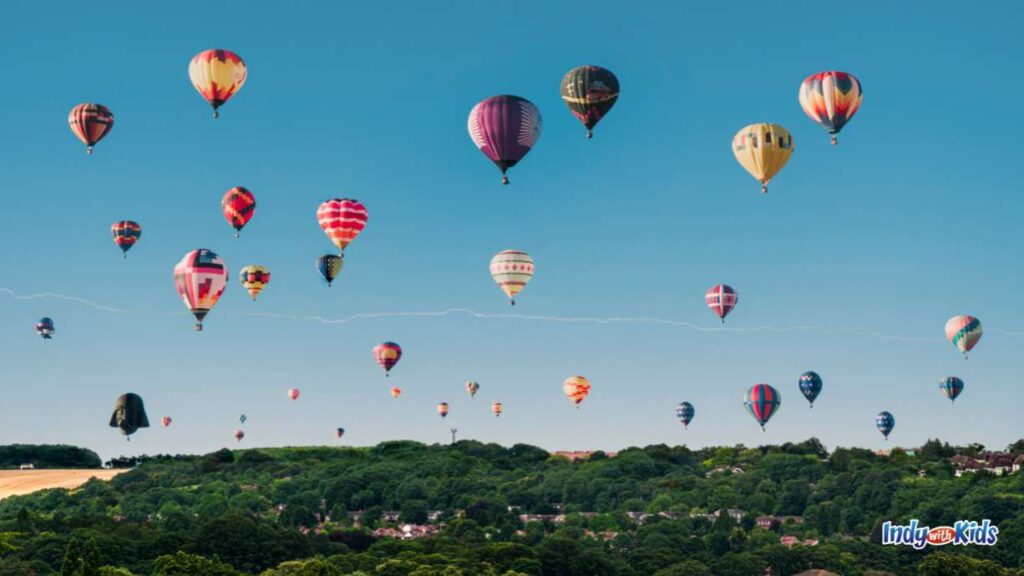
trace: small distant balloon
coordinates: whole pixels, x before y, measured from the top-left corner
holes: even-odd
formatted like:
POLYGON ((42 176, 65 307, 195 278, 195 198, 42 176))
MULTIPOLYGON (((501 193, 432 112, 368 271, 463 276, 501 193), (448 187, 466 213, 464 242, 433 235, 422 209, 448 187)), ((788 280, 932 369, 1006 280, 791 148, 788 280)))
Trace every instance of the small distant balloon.
POLYGON ((480 387, 479 383, 475 381, 468 381, 465 385, 465 389, 468 394, 474 399, 476 393, 479 391, 480 387))
POLYGON ((563 391, 567 397, 571 400, 578 410, 580 404, 590 392, 592 386, 585 377, 579 375, 575 375, 566 379, 563 385, 563 391))
POLYGON ((493 279, 509 298, 511 305, 515 305, 515 296, 521 292, 533 277, 535 269, 534 261, 527 253, 516 250, 504 250, 493 257, 490 263, 490 271, 493 279))
POLYGON ((746 409, 754 418, 762 428, 763 432, 765 429, 765 425, 778 410, 781 405, 781 397, 775 388, 767 384, 755 384, 746 392, 743 402, 746 409))
POLYGON ((438 414, 443 418, 447 416, 449 412, 449 404, 446 402, 442 402, 437 405, 436 409, 438 414))
POLYGON ((239 91, 247 79, 247 69, 243 60, 236 54, 228 50, 218 49, 210 49, 199 53, 191 61, 188 69, 190 78, 195 88, 208 103, 212 106, 214 119, 219 117, 219 108, 239 91))
POLYGON ((738 302, 738 294, 731 286, 720 284, 712 287, 706 291, 705 298, 706 303, 713 313, 721 319, 723 324, 725 321, 725 317, 731 312, 738 302))
POLYGON ((244 414, 243 414, 239 416, 239 420, 240 424, 244 424, 246 422, 247 418, 248 417, 244 414))
POLYGON ((491 405, 491 412, 495 414, 496 417, 500 417, 503 411, 503 406, 500 402, 496 402, 491 405))
POLYGON ((967 353, 973 349, 982 336, 983 331, 981 323, 977 318, 967 315, 960 315, 952 317, 948 320, 945 326, 945 333, 948 340, 959 350, 963 353, 965 360, 967 357, 967 353))
POLYGON ((690 403, 685 401, 679 403, 676 407, 676 416, 684 425, 684 429, 688 429, 688 425, 692 420, 695 414, 695 407, 690 403))
POLYGON ((345 432, 345 429, 339 426, 336 430, 336 436, 339 440, 340 439, 344 436, 345 432))
POLYGON ((376 362, 381 368, 385 370, 386 376, 389 376, 390 371, 398 362, 402 355, 402 349, 397 343, 388 341, 375 346, 372 352, 376 362))
POLYGON ((164 416, 161 420, 162 424, 164 427, 168 427, 172 422, 172 418, 168 416, 164 416))
POLYGON ((236 430, 234 434, 234 438, 235 438, 237 442, 241 442, 241 441, 245 436, 245 435, 244 431, 240 430, 236 430))
POLYGON ((342 257, 332 254, 327 254, 319 257, 316 263, 317 269, 326 281, 329 287, 331 286, 333 281, 343 269, 344 261, 342 257))
POLYGON ((502 174, 502 184, 508 184, 507 170, 519 163, 533 147, 539 138, 542 130, 542 120, 540 112, 534 104, 521 97, 509 95, 489 97, 475 105, 470 112, 468 120, 468 130, 472 140, 482 153, 498 167, 502 174))
POLYGON ((876 426, 886 439, 887 440, 889 435, 895 426, 895 420, 892 414, 886 411, 882 411, 876 416, 875 420, 876 426))
POLYGON ((226 192, 222 199, 221 206, 223 215, 226 220, 236 231, 235 236, 239 237, 241 231, 254 215, 256 206, 256 201, 254 195, 247 189, 241 186, 232 188, 226 192))
POLYGON ((947 398, 954 402, 964 389, 964 383, 960 378, 951 376, 941 380, 939 387, 942 394, 947 398))
POLYGON ((266 267, 258 265, 247 265, 240 272, 240 282, 250 295, 252 300, 255 301, 258 295, 270 281, 271 277, 271 273, 266 267))
POLYGON ((762 184, 762 193, 767 193, 767 186, 770 180, 783 168, 790 158, 794 149, 793 136, 784 128, 777 124, 767 124, 763 123, 750 125, 743 128, 735 135, 732 145, 734 154, 738 162, 757 180, 762 184))
POLYGON ((813 404, 823 388, 823 382, 821 378, 816 372, 809 371, 802 374, 799 379, 799 389, 804 396, 809 402, 812 409, 813 404))
POLYGON ((117 247, 121 249, 124 257, 126 258, 128 250, 134 246, 141 236, 141 226, 136 222, 129 220, 123 220, 114 223, 111 227, 114 242, 117 247))
POLYGON ((293 401, 298 399, 300 395, 300 390, 295 388, 291 388, 293 389, 288 390, 288 397, 293 401))
POLYGON ((390 390, 392 397, 396 399, 400 397, 402 393, 402 390, 398 387, 392 387, 390 390))
POLYGON ((587 139, 592 138, 592 130, 597 124, 610 110, 616 102, 619 95, 619 82, 615 75, 610 71, 599 66, 587 65, 572 69, 563 78, 561 84, 561 97, 574 116, 584 125, 587 131, 587 139))
POLYGON ((85 144, 87 154, 92 154, 94 145, 104 138, 110 131, 114 124, 114 117, 110 110, 103 105, 92 103, 83 103, 74 107, 69 114, 68 120, 71 130, 76 137, 85 144))
POLYGON ((35 328, 36 332, 42 339, 47 340, 52 339, 52 337, 55 332, 55 328, 53 320, 48 317, 43 317, 36 323, 35 328))

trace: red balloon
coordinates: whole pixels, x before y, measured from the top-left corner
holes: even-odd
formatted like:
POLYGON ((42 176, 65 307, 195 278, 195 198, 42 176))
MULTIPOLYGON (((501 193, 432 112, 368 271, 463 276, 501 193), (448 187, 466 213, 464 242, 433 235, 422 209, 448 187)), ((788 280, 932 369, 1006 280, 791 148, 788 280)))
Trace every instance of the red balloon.
POLYGON ((299 397, 300 393, 301 392, 297 389, 293 388, 288 391, 288 396, 291 400, 295 400, 299 397))
POLYGON ((112 128, 115 120, 110 110, 100 104, 90 103, 76 105, 69 114, 68 121, 73 134, 87 146, 86 150, 88 154, 92 154, 93 146, 105 137, 112 128))
POLYGON ((243 187, 235 187, 226 192, 222 200, 221 205, 223 214, 228 223, 236 229, 236 237, 238 237, 241 230, 249 221, 253 217, 256 205, 255 197, 249 190, 243 187))

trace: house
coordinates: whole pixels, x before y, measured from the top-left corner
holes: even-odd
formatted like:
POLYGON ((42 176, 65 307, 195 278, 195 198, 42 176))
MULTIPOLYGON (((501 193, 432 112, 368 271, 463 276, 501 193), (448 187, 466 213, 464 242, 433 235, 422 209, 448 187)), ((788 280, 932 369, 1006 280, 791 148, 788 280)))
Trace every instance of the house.
POLYGON ((780 516, 780 522, 783 523, 804 524, 804 518, 801 516, 780 516))
POLYGON ((400 511, 388 510, 382 512, 381 518, 385 521, 392 522, 397 522, 400 517, 400 511))
POLYGON ((1022 466, 1024 466, 1024 454, 1019 455, 1013 460, 1011 473, 1015 473, 1019 472, 1022 466))
POLYGON ((21 470, 33 470, 34 468, 34 464, 30 463, 24 463, 19 466, 20 471, 21 470))
MULTIPOLYGON (((574 462, 581 459, 585 460, 590 458, 594 451, 554 451, 551 455, 566 458, 574 462)), ((611 458, 616 456, 618 452, 605 452, 607 457, 611 458)))
POLYGON ((716 474, 720 474, 728 472, 735 475, 744 473, 744 471, 741 467, 737 466, 718 466, 709 471, 705 475, 706 477, 710 477, 716 474))
POLYGON ((1012 454, 1001 452, 987 452, 978 457, 959 454, 951 457, 950 461, 954 468, 955 476, 960 477, 966 473, 975 473, 981 469, 997 476, 1009 475, 1019 470, 1024 461, 1024 455, 1020 455, 1015 458, 1012 454))
POLYGON ((809 570, 792 575, 794 576, 840 576, 839 574, 824 570, 818 569, 809 570))
POLYGON ((717 518, 721 517, 723 514, 727 515, 737 522, 740 522, 745 515, 744 511, 736 509, 720 509, 714 512, 714 516, 717 518))
POLYGON ((436 511, 431 511, 427 513, 427 517, 428 521, 432 523, 437 522, 441 518, 445 511, 435 510, 436 511))
POLYGON ((397 528, 379 528, 373 531, 373 536, 377 538, 389 538, 406 540, 436 536, 440 528, 436 525, 417 525, 407 524, 397 528))
POLYGON ((777 525, 778 519, 773 516, 759 516, 755 518, 755 526, 765 529, 770 530, 774 529, 777 525))
POLYGON ((814 539, 806 539, 802 541, 798 538, 794 536, 782 536, 779 540, 780 544, 788 548, 792 548, 794 545, 813 546, 817 546, 820 540, 814 539))

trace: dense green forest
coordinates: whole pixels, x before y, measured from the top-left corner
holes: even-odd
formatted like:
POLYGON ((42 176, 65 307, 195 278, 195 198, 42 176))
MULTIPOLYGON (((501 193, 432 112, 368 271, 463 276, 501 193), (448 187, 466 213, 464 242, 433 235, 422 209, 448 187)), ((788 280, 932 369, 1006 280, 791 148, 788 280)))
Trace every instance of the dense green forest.
POLYGON ((16 469, 23 464, 31 464, 38 469, 44 468, 57 469, 80 468, 98 468, 101 464, 100 457, 94 452, 87 449, 65 445, 30 445, 17 444, 0 446, 0 469, 16 469))
MULTIPOLYGON (((1024 576, 1024 482, 1021 472, 1000 477, 981 471, 956 478, 950 456, 981 453, 983 446, 954 448, 933 440, 913 452, 897 450, 884 457, 863 449, 837 449, 830 454, 814 439, 798 444, 753 448, 740 446, 695 450, 657 445, 572 461, 529 445, 502 446, 471 441, 429 446, 409 441, 389 442, 368 448, 301 448, 225 450, 202 456, 155 456, 109 482, 91 481, 75 491, 49 490, 0 501, 0 575, 124 576, 128 575, 393 576, 717 576, 792 575, 814 567, 845 575, 1024 576), (903 524, 913 517, 930 526, 950 525, 961 519, 989 519, 1000 529, 997 545, 930 547, 924 550, 880 545, 880 526, 886 519, 903 524)), ((1009 448, 1020 454, 1024 440, 1009 448)))

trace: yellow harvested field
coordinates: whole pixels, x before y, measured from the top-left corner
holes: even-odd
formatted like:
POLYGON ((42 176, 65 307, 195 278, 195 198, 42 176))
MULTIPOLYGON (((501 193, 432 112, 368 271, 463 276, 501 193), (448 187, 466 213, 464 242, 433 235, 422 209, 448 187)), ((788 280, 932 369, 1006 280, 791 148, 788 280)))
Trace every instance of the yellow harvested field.
POLYGON ((12 496, 28 494, 40 490, 52 488, 76 488, 94 477, 103 480, 109 480, 115 476, 128 470, 124 469, 109 470, 105 469, 73 469, 61 470, 0 470, 0 499, 12 496))

